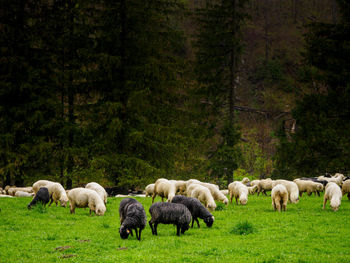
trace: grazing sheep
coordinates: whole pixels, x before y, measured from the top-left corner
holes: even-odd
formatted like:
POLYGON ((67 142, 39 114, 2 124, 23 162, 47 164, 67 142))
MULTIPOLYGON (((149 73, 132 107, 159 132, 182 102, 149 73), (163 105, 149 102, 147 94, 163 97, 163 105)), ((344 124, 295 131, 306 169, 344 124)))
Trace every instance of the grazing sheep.
POLYGON ((259 180, 258 187, 257 191, 258 191, 257 195, 259 196, 260 193, 262 193, 266 195, 267 196, 266 190, 267 191, 271 191, 273 187, 273 185, 272 185, 274 181, 272 180, 270 179, 272 178, 269 178, 265 179, 259 180))
POLYGON ((212 195, 209 189, 206 187, 199 184, 193 184, 192 186, 191 184, 188 190, 188 197, 191 197, 196 198, 201 202, 203 203, 205 207, 212 211, 214 211, 216 207, 216 204, 212 195))
POLYGON ((70 205, 70 213, 75 213, 75 209, 76 207, 80 208, 89 207, 90 209, 90 214, 91 216, 91 211, 94 211, 96 215, 104 215, 106 209, 105 205, 103 201, 98 194, 94 190, 83 188, 75 188, 71 190, 70 190, 68 194, 68 197, 70 205))
POLYGON ((236 204, 238 204, 238 199, 239 199, 241 204, 245 206, 248 200, 248 187, 239 181, 235 181, 235 182, 229 184, 228 189, 229 189, 230 197, 230 203, 232 203, 233 196, 234 198, 235 196, 236 204))
POLYGON ((150 197, 152 196, 154 192, 154 188, 155 184, 150 184, 146 186, 145 191, 145 195, 146 197, 150 196, 150 197))
POLYGON ((323 184, 314 182, 309 180, 306 180, 296 179, 292 181, 298 185, 300 195, 301 197, 304 192, 307 192, 309 196, 313 193, 317 194, 320 196, 319 192, 323 190, 323 184))
POLYGON ((45 186, 48 188, 50 195, 51 201, 49 205, 50 207, 52 203, 55 202, 56 206, 57 206, 59 200, 62 207, 66 207, 67 206, 68 198, 65 190, 61 184, 59 183, 51 183, 45 186))
POLYGON ((342 195, 345 195, 347 192, 347 196, 350 201, 350 180, 346 180, 346 182, 345 180, 342 186, 342 195))
POLYGON ((99 184, 95 182, 92 182, 88 183, 85 187, 85 188, 90 189, 96 191, 101 198, 104 202, 105 205, 107 202, 107 197, 108 195, 104 188, 99 184))
POLYGON ((168 224, 172 224, 176 225, 177 229, 177 235, 180 236, 180 229, 183 235, 185 231, 189 229, 189 225, 191 221, 191 213, 185 205, 176 203, 165 203, 157 202, 152 205, 149 210, 152 218, 149 222, 149 224, 152 230, 152 235, 157 235, 157 227, 159 223, 168 224))
POLYGON ((170 202, 175 195, 176 193, 176 185, 174 181, 170 181, 166 179, 160 178, 162 179, 158 179, 155 183, 154 192, 152 196, 152 203, 154 202, 154 198, 158 195, 162 198, 162 203, 164 198, 165 198, 169 199, 166 201, 170 202))
POLYGON ((30 193, 22 191, 16 191, 15 196, 18 197, 30 197, 34 196, 34 193, 30 193))
POLYGON ((37 192, 34 197, 32 201, 28 204, 27 208, 30 209, 31 209, 31 207, 35 205, 39 202, 43 204, 44 206, 50 201, 50 197, 48 189, 45 187, 41 187, 37 192))
POLYGON ((119 231, 121 239, 127 239, 130 233, 133 236, 132 230, 135 229, 136 236, 139 241, 141 240, 141 232, 145 227, 147 223, 147 219, 146 214, 144 208, 141 203, 136 200, 132 198, 125 198, 120 202, 119 211, 121 226, 119 231))
POLYGON ((280 213, 282 208, 283 211, 286 211, 287 201, 288 203, 288 192, 285 186, 281 184, 278 184, 273 187, 271 192, 272 206, 273 206, 275 211, 278 210, 280 213))
POLYGON ((337 211, 339 208, 341 204, 342 194, 341 188, 337 184, 333 182, 329 182, 326 187, 325 190, 323 205, 323 209, 325 209, 325 206, 327 202, 327 200, 330 200, 330 205, 333 211, 337 211))
POLYGON ((172 199, 172 203, 180 203, 186 206, 189 210, 192 216, 192 225, 191 227, 193 228, 194 221, 198 222, 197 223, 198 228, 200 227, 198 219, 199 218, 203 219, 207 226, 207 227, 211 227, 214 221, 214 217, 202 204, 199 200, 195 198, 178 195, 177 195, 172 199))
MULTIPOLYGON (((192 184, 198 184, 208 188, 209 189, 214 200, 220 201, 227 205, 228 204, 228 200, 226 196, 220 191, 218 186, 214 184, 201 182, 197 180, 193 179, 192 179, 188 181, 187 182, 186 184, 188 189, 191 185, 192 184)), ((190 196, 188 193, 187 196, 190 196)))
POLYGON ((285 186, 288 192, 289 201, 292 203, 298 203, 299 201, 299 189, 296 183, 291 181, 285 180, 283 180, 279 179, 281 180, 276 180, 273 182, 273 186, 278 185, 276 184, 281 184, 285 186))

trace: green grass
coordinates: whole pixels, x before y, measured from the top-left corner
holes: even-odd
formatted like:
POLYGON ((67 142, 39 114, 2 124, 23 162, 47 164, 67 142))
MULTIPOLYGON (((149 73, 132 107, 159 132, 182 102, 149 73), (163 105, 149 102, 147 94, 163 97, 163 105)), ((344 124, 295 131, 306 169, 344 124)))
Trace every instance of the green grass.
MULTIPOLYGON (((105 216, 89 216, 89 209, 76 209, 76 215, 71 215, 68 208, 56 207, 27 209, 26 205, 30 202, 30 198, 0 198, 0 262, 139 262, 301 262, 350 262, 350 202, 344 197, 339 211, 333 213, 327 204, 327 210, 322 211, 322 197, 310 196, 303 196, 298 204, 288 204, 286 212, 279 213, 273 211, 270 197, 260 196, 250 196, 247 206, 229 204, 220 211, 214 211, 215 221, 212 228, 207 228, 202 220, 200 230, 196 226, 180 237, 176 237, 176 228, 171 225, 158 225, 158 236, 152 236, 150 227, 148 225, 142 233, 142 242, 137 241, 135 236, 125 240, 120 239, 118 231, 120 227, 118 209, 121 198, 109 198, 105 216)), ((151 198, 137 198, 145 207, 149 221, 150 217, 148 210, 151 204, 151 198)))

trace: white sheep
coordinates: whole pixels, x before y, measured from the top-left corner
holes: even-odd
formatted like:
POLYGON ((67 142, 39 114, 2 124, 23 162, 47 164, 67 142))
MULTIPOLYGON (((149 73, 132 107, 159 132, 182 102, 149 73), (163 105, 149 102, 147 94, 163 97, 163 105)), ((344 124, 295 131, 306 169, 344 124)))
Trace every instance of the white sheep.
POLYGON ((153 183, 148 185, 147 185, 145 189, 145 195, 146 197, 150 196, 150 197, 152 196, 154 192, 154 188, 155 184, 153 183))
POLYGON ((233 196, 234 198, 235 196, 236 204, 238 204, 238 199, 239 199, 241 204, 245 206, 248 200, 248 187, 239 181, 235 181, 235 182, 229 184, 228 189, 229 189, 230 197, 230 202, 232 203, 233 196))
POLYGON ((159 195, 162 199, 162 203, 164 198, 167 198, 167 202, 171 202, 172 198, 176 195, 176 185, 174 181, 166 180, 168 179, 160 178, 162 179, 158 179, 155 183, 154 192, 152 196, 152 203, 153 203, 156 196, 159 195))
POLYGON ((258 190, 257 188, 258 194, 256 195, 259 195, 261 193, 265 194, 265 196, 266 194, 267 196, 266 191, 271 191, 273 187, 273 183, 274 181, 270 179, 272 178, 269 178, 265 179, 259 180, 258 185, 258 190))
POLYGON ((189 197, 197 198, 200 202, 202 202, 206 208, 212 211, 215 210, 216 206, 216 204, 212 195, 209 189, 206 187, 202 185, 198 184, 193 184, 189 186, 189 190, 187 193, 189 197))
POLYGON ((343 181, 343 180, 345 177, 343 174, 337 173, 332 177, 330 178, 328 177, 320 176, 316 179, 321 180, 326 180, 328 182, 333 182, 340 186, 342 185, 343 181))
POLYGON ((348 194, 347 195, 347 196, 350 201, 350 180, 346 180, 346 182, 345 180, 342 186, 342 195, 348 194))
POLYGON ((39 180, 35 182, 32 187, 35 194, 36 194, 41 187, 45 187, 49 184, 54 183, 53 181, 45 180, 39 180))
POLYGON ((195 179, 192 179, 186 182, 187 188, 192 184, 195 183, 195 184, 199 184, 206 187, 210 190, 211 194, 214 199, 215 200, 220 201, 227 205, 228 204, 228 200, 226 196, 220 191, 217 185, 209 183, 201 182, 195 179))
POLYGON ((323 184, 314 182, 309 180, 296 179, 292 181, 298 185, 300 195, 301 197, 304 192, 307 192, 309 196, 313 193, 317 193, 323 190, 323 184))
POLYGON ((241 181, 241 183, 245 184, 245 185, 250 182, 250 179, 246 177, 244 177, 241 181))
POLYGON ((105 205, 107 203, 107 199, 108 195, 104 188, 99 184, 95 182, 92 182, 88 183, 85 187, 85 188, 90 189, 96 191, 101 198, 104 202, 105 205))
POLYGON ((22 191, 16 191, 15 194, 16 197, 30 197, 34 196, 34 193, 30 193, 22 191))
POLYGON ((286 211, 287 201, 288 203, 288 192, 285 186, 281 184, 278 184, 273 187, 271 192, 272 206, 273 206, 275 211, 278 210, 280 213, 282 208, 283 211, 286 211))
POLYGON ((289 201, 292 203, 298 203, 299 201, 299 189, 296 183, 291 181, 285 180, 275 180, 272 185, 273 185, 273 187, 278 184, 281 184, 285 186, 288 192, 289 201))
POLYGON ((43 187, 49 188, 48 189, 51 201, 49 205, 49 206, 53 203, 51 202, 55 202, 56 206, 57 206, 59 200, 61 206, 64 207, 66 207, 68 200, 68 198, 65 190, 61 184, 56 182, 54 183, 47 184, 47 185, 43 187))
POLYGON ((342 194, 341 188, 337 184, 333 182, 329 182, 326 186, 325 191, 323 205, 323 209, 325 209, 325 206, 327 202, 327 200, 330 200, 330 205, 333 211, 337 211, 339 208, 341 204, 342 194))
POLYGON ((90 189, 82 188, 75 188, 71 190, 70 190, 68 194, 68 197, 70 205, 70 213, 75 213, 75 209, 76 207, 80 208, 89 207, 90 209, 90 214, 91 216, 91 211, 95 212, 96 215, 104 215, 105 211, 106 211, 106 207, 103 201, 96 191, 90 189))
POLYGON ((8 189, 8 194, 12 196, 16 196, 16 192, 19 191, 29 193, 33 193, 33 188, 31 187, 12 187, 8 189))

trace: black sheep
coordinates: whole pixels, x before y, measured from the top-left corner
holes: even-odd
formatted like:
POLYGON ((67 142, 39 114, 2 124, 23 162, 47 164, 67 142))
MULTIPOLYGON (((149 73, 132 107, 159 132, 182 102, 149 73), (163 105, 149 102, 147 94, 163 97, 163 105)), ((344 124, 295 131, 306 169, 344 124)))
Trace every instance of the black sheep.
POLYGON ((185 231, 189 229, 189 225, 191 221, 191 214, 187 207, 182 204, 157 202, 152 205, 149 210, 152 218, 149 222, 149 224, 152 230, 152 235, 157 235, 157 226, 159 223, 168 224, 172 224, 176 225, 177 229, 177 235, 180 236, 180 229, 183 235, 185 231))
POLYGON ((132 229, 135 229, 137 239, 140 240, 141 238, 141 232, 145 227, 147 223, 147 219, 146 214, 144 208, 141 203, 136 200, 132 198, 125 198, 120 202, 119 211, 121 226, 119 232, 122 239, 127 239, 130 233, 133 237, 132 229), (137 231, 139 227, 139 232, 137 231))
POLYGON ((214 221, 214 217, 205 207, 199 200, 195 198, 178 195, 177 195, 172 199, 172 203, 180 203, 184 205, 188 208, 191 213, 192 217, 192 227, 191 225, 192 229, 195 220, 197 222, 197 226, 200 227, 200 225, 198 219, 199 218, 203 219, 207 226, 207 227, 211 227, 214 221))
POLYGON ((39 202, 41 202, 44 206, 50 201, 50 197, 48 189, 45 187, 41 187, 36 194, 33 199, 28 205, 28 209, 31 209, 31 206, 35 205, 39 202))

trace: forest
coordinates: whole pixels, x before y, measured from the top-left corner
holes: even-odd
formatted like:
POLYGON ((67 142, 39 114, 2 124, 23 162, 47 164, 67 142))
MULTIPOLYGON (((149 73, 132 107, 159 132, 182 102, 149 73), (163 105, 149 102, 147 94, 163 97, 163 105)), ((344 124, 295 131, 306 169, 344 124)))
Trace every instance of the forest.
POLYGON ((94 180, 102 185, 138 189, 162 177, 170 179, 197 179, 211 181, 221 186, 243 176, 254 178, 292 178, 338 172, 348 175, 350 167, 350 3, 345 0, 129 0, 0 0, 0 185, 30 185, 38 179, 56 180, 69 189, 94 180))

